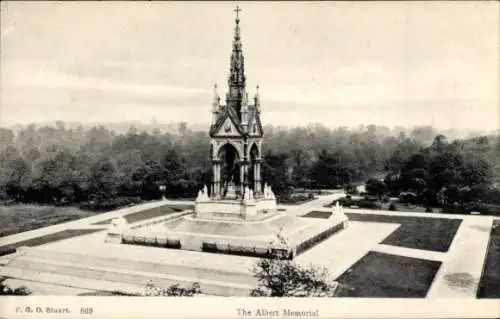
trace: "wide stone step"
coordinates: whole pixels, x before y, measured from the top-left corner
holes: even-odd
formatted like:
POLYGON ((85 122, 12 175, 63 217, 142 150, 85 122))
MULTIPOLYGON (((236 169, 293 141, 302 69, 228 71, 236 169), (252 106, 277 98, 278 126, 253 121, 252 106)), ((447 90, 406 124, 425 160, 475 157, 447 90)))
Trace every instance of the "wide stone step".
MULTIPOLYGON (((201 289, 204 293, 212 295, 233 296, 247 296, 254 285, 247 285, 206 279, 194 278, 157 273, 121 269, 120 270, 98 266, 91 266, 81 265, 56 261, 52 261, 23 256, 14 259, 7 267, 0 268, 0 272, 4 275, 9 275, 3 273, 13 269, 19 269, 25 272, 33 272, 53 274, 72 277, 80 278, 73 286, 84 288, 90 287, 81 287, 81 279, 99 280, 110 282, 116 282, 144 287, 148 282, 152 281, 156 286, 165 288, 174 284, 188 285, 196 282, 200 283, 201 289)), ((40 275, 38 281, 44 282, 44 276, 40 275)), ((13 278, 26 279, 21 271, 21 276, 13 278)))
MULTIPOLYGON (((83 266, 88 268, 97 267, 102 267, 114 269, 117 271, 127 270, 128 271, 138 271, 155 274, 160 274, 192 278, 198 280, 205 279, 231 283, 242 284, 255 285, 256 281, 250 272, 246 271, 236 272, 218 269, 205 268, 182 264, 169 264, 117 258, 112 257, 92 256, 80 254, 54 251, 34 248, 35 249, 27 249, 22 255, 27 258, 33 258, 47 260, 48 263, 60 262, 83 266)), ((9 265, 13 265, 23 258, 19 257, 10 262, 9 265)))
POLYGON ((27 282, 23 285, 28 286, 30 281, 38 283, 49 284, 54 284, 59 286, 86 289, 94 291, 114 291, 131 294, 136 294, 142 292, 142 287, 138 285, 134 285, 125 283, 115 282, 70 276, 20 268, 6 267, 0 267, 0 275, 3 276, 16 279, 20 279, 27 282))

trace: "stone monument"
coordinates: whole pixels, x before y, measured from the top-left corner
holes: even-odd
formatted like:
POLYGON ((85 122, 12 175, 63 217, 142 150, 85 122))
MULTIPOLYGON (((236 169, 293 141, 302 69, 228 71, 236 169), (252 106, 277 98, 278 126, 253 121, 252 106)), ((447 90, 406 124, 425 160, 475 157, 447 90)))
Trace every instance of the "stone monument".
POLYGON ((293 256, 310 248, 317 242, 323 240, 341 228, 346 215, 335 212, 327 224, 322 219, 300 218, 277 209, 276 197, 271 187, 262 181, 261 170, 262 157, 263 129, 261 122, 261 104, 258 88, 251 102, 246 91, 246 81, 239 22, 239 8, 237 8, 228 82, 228 91, 223 105, 215 84, 212 106, 212 122, 209 130, 210 140, 210 158, 212 165, 212 180, 209 186, 205 185, 198 191, 193 212, 185 213, 181 216, 167 217, 163 223, 152 226, 130 228, 120 234, 125 244, 139 244, 150 243, 163 247, 206 252, 217 252, 258 256, 271 256, 270 251, 275 250, 288 256, 293 256))

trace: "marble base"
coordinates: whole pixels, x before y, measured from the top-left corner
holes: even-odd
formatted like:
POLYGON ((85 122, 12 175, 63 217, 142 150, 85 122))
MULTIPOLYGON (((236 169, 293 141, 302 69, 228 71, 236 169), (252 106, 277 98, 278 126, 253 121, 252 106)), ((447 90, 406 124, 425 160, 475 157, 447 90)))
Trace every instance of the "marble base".
POLYGON ((141 245, 170 248, 166 243, 171 242, 179 243, 176 249, 204 252, 221 253, 259 257, 267 256, 270 251, 281 251, 292 258, 297 255, 311 248, 317 243, 329 237, 347 226, 347 218, 344 214, 327 219, 318 219, 290 216, 282 212, 276 212, 267 218, 259 220, 218 220, 198 218, 198 213, 179 217, 168 221, 163 224, 157 224, 142 228, 130 229, 122 234, 122 244, 141 245), (287 239, 285 243, 279 241, 277 235, 287 239))

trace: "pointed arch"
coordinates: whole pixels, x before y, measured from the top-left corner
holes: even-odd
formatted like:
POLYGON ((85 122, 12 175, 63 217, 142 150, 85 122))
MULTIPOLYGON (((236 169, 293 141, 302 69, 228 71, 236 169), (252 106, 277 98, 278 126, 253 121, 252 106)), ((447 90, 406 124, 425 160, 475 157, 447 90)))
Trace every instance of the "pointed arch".
POLYGON ((224 142, 215 147, 214 152, 214 156, 216 156, 216 160, 220 160, 221 151, 226 147, 228 147, 228 145, 234 148, 237 154, 239 159, 243 159, 244 157, 242 153, 241 147, 233 141, 231 140, 225 140, 224 142))
POLYGON ((248 158, 252 160, 260 159, 261 156, 259 148, 256 142, 253 142, 250 147, 249 150, 248 158))
POLYGON ((254 142, 251 142, 248 148, 248 159, 253 159, 253 160, 262 158, 261 157, 261 153, 260 146, 257 141, 252 141, 254 142))
POLYGON ((241 156, 237 146, 236 148, 232 143, 227 142, 220 147, 217 155, 220 160, 221 170, 221 181, 226 188, 228 187, 228 183, 232 182, 239 186, 242 182, 240 177, 241 171, 241 156))

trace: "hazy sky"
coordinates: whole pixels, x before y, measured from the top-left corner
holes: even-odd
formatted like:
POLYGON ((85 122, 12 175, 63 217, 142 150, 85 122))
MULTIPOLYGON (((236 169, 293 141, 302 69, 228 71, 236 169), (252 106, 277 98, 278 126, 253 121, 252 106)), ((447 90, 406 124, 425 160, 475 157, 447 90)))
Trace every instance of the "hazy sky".
MULTIPOLYGON (((433 124, 440 128, 479 129, 495 129, 499 127, 499 11, 497 2, 317 2, 259 3, 241 2, 241 29, 248 89, 252 96, 258 83, 261 88, 263 122, 267 124, 304 124, 311 122, 349 126, 361 124, 402 125, 433 124)), ((91 122, 134 120, 150 122, 154 115, 158 122, 183 121, 202 123, 210 121, 213 84, 218 83, 221 96, 225 96, 234 23, 234 3, 140 2, 1 2, 1 60, 0 125, 57 120, 91 122)))

